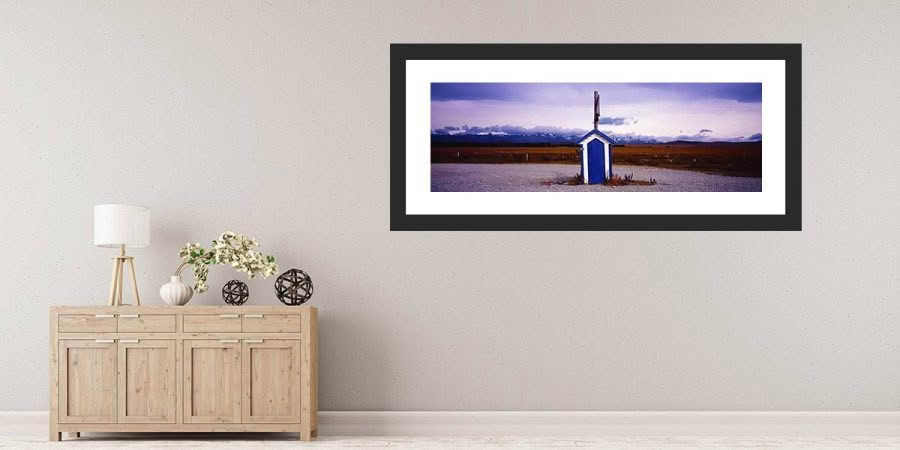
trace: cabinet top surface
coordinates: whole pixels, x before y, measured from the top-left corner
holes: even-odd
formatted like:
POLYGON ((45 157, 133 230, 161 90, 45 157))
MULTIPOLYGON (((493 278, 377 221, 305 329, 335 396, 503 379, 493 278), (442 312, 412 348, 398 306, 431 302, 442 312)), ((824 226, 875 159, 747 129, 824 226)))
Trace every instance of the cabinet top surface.
POLYGON ((285 314, 294 313, 300 313, 307 310, 316 311, 317 307, 309 306, 224 306, 201 305, 195 306, 173 306, 163 305, 141 306, 113 306, 100 305, 96 306, 51 306, 49 311, 63 313, 93 313, 101 311, 107 313, 162 313, 171 314, 178 313, 182 314, 229 313, 257 313, 264 312, 285 314))

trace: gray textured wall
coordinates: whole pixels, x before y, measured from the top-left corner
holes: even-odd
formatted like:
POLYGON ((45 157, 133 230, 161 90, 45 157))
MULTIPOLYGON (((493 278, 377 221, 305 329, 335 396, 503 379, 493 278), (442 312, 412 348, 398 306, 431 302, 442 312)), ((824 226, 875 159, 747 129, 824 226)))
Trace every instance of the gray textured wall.
MULTIPOLYGON (((152 247, 135 251, 141 289, 149 303, 161 303, 155 292, 177 265, 177 248, 185 241, 208 241, 225 229, 254 234, 286 266, 299 266, 313 275, 321 318, 321 408, 393 410, 774 410, 900 410, 900 325, 898 231, 900 76, 900 5, 896 2, 443 2, 62 2, 8 1, 0 3, 0 184, 3 235, 0 410, 47 409, 47 306, 104 304, 111 252, 92 246, 92 205, 108 201, 142 204, 152 211, 152 247), (804 232, 389 232, 389 42, 801 42, 804 46, 804 232), (609 296, 585 297, 583 289, 595 283, 614 286, 609 296)), ((273 304, 272 280, 250 282, 253 304, 273 304)), ((237 274, 220 267, 211 276, 213 291, 237 274)), ((210 291, 191 304, 219 304, 220 294, 210 291)))

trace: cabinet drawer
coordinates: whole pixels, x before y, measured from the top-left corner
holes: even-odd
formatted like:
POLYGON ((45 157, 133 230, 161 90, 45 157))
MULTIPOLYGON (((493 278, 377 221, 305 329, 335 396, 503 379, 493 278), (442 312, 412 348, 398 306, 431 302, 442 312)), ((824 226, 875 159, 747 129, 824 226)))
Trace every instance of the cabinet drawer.
POLYGON ((58 316, 58 332, 64 333, 67 332, 117 332, 117 324, 115 315, 111 314, 62 314, 58 316))
POLYGON ((147 315, 133 314, 120 314, 118 317, 118 332, 176 332, 176 319, 175 315, 169 315, 151 314, 147 315))
POLYGON ((301 321, 299 315, 277 314, 243 314, 243 332, 301 332, 301 321))
POLYGON ((241 332, 241 319, 239 314, 185 314, 183 317, 183 328, 184 332, 241 332))

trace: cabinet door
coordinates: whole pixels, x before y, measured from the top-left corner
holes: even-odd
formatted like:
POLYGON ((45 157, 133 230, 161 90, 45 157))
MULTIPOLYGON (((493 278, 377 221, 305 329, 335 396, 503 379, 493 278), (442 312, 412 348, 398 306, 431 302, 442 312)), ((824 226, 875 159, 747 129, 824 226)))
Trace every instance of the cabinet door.
POLYGON ((300 341, 296 340, 245 340, 243 344, 243 403, 243 423, 300 423, 300 366, 301 362, 300 341))
POLYGON ((118 347, 118 423, 175 423, 176 415, 176 356, 174 340, 143 340, 137 341, 121 340, 118 347))
POLYGON ((116 383, 116 344, 111 340, 60 340, 58 344, 59 366, 59 423, 116 423, 117 412, 116 399, 117 388, 116 383))
POLYGON ((241 417, 241 349, 239 340, 184 340, 184 360, 184 399, 184 423, 240 423, 241 417))

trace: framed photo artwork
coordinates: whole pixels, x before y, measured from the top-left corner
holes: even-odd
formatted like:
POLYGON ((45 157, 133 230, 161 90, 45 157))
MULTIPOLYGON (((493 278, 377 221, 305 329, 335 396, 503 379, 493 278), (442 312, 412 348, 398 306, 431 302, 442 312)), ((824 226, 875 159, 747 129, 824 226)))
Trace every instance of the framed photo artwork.
POLYGON ((801 230, 801 44, 392 44, 390 51, 391 139, 390 186, 390 230, 801 230))

